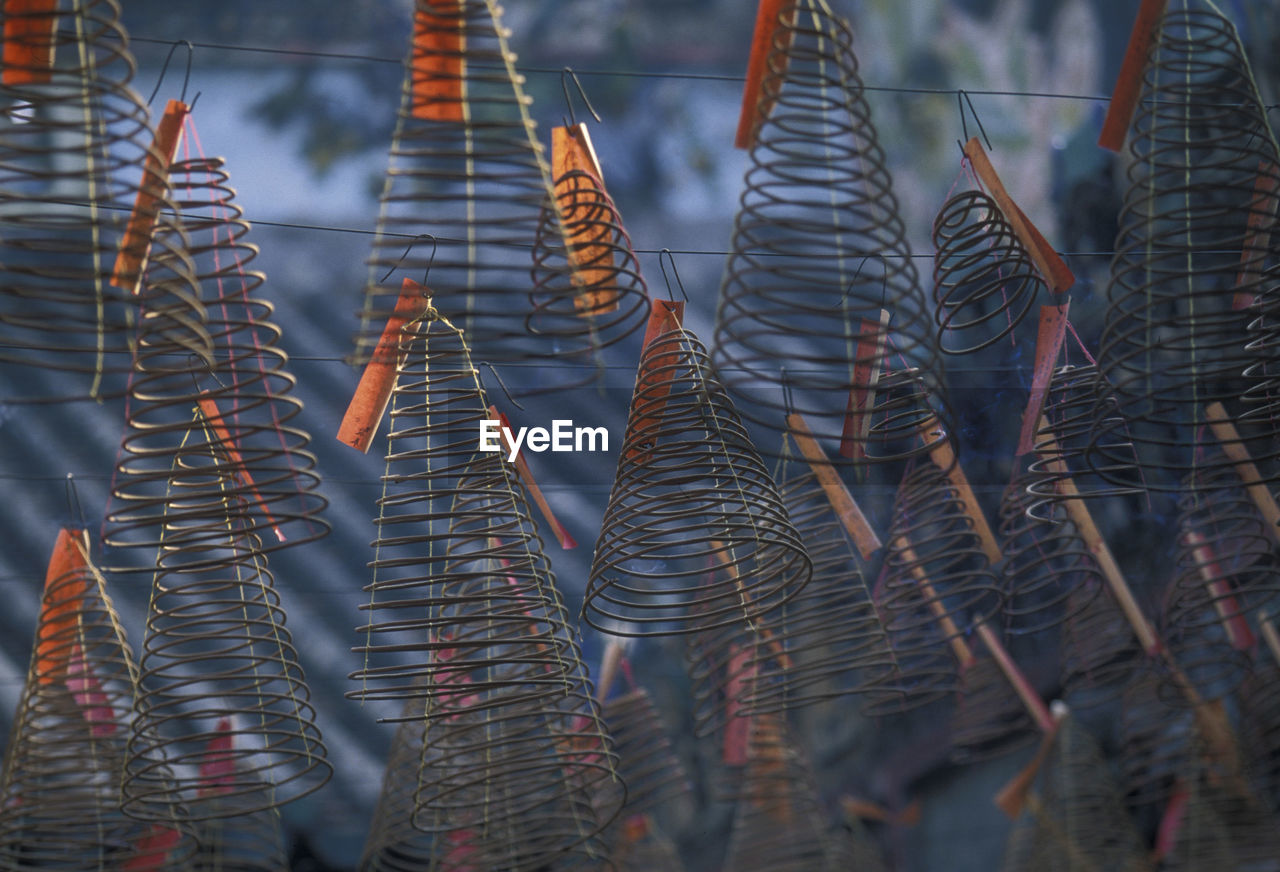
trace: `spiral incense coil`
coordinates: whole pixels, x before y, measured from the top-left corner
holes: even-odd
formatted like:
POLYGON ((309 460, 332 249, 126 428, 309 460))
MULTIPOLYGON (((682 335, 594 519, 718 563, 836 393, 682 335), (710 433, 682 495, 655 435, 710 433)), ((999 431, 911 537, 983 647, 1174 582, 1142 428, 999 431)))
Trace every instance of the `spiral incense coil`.
POLYGON ((995 201, 983 191, 969 190, 956 193, 946 201, 933 223, 934 258, 933 293, 939 347, 945 354, 969 354, 985 349, 1012 333, 1040 299, 1049 293, 1046 283, 995 201))
POLYGON ((602 717, 612 737, 619 761, 618 770, 621 780, 626 786, 627 800, 613 829, 626 829, 627 819, 634 816, 659 814, 672 806, 685 809, 692 800, 692 787, 683 766, 672 747, 668 732, 652 699, 644 688, 637 688, 609 699, 603 706, 602 717))
POLYGON ((990 620, 1001 608, 1002 595, 957 489, 935 464, 925 461, 910 465, 896 496, 887 547, 884 592, 880 605, 900 665, 920 648, 951 649, 960 660, 957 644, 980 623, 990 620))
POLYGON ((1272 662, 1258 668, 1245 679, 1238 696, 1241 712, 1241 750, 1245 773, 1262 799, 1273 809, 1280 808, 1280 669, 1272 662))
POLYGON ((329 528, 319 514, 328 503, 316 490, 320 482, 314 457, 308 449, 310 435, 295 423, 303 404, 292 394, 296 381, 286 367, 287 355, 279 346, 280 330, 273 321, 273 305, 252 295, 266 279, 263 274, 246 268, 259 251, 247 238, 249 223, 244 219, 222 159, 202 158, 174 163, 170 173, 173 194, 208 313, 207 327, 213 343, 213 365, 192 378, 202 391, 198 394, 204 430, 198 438, 239 466, 234 498, 251 506, 255 527, 267 550, 301 544, 323 536, 329 528))
POLYGON ((71 4, 47 4, 46 12, 30 9, 5 13, 4 75, 0 78, 0 100, 9 111, 0 127, 0 289, 0 362, 6 374, 7 402, 29 402, 119 396, 130 365, 130 340, 140 313, 132 283, 114 276, 114 264, 127 219, 143 186, 151 197, 145 212, 152 215, 170 208, 152 162, 155 157, 147 108, 129 85, 135 70, 115 0, 78 0, 71 4), (51 44, 51 57, 40 47, 43 32, 51 44))
POLYGON ((781 7, 759 90, 771 103, 755 128, 726 274, 718 299, 712 355, 719 378, 746 420, 776 430, 786 411, 796 411, 808 421, 819 441, 858 444, 858 460, 887 461, 922 453, 944 437, 937 431, 922 441, 914 425, 906 421, 874 438, 846 426, 847 408, 860 402, 881 403, 873 380, 887 354, 895 368, 917 374, 922 391, 944 419, 939 362, 932 321, 912 258, 883 152, 871 121, 847 23, 833 15, 824 0, 802 0, 781 7), (881 321, 882 309, 893 313, 890 322, 881 321))
POLYGON ((723 389, 710 374, 706 352, 694 335, 680 328, 661 334, 649 343, 642 356, 619 464, 600 532, 584 597, 583 618, 592 626, 615 635, 642 636, 704 632, 766 616, 810 581, 811 563, 772 480, 723 389))
POLYGON ((390 750, 381 785, 381 789, 358 868, 362 872, 414 872, 427 867, 431 860, 432 837, 415 829, 412 824, 415 810, 414 798, 426 724, 425 718, 426 700, 422 696, 408 698, 402 708, 400 720, 390 750))
POLYGON ((1120 727, 1120 749, 1119 770, 1127 807, 1135 813, 1154 809, 1158 815, 1177 790, 1180 779, 1184 780, 1195 771, 1194 753, 1200 742, 1191 711, 1169 707, 1159 692, 1160 680, 1157 674, 1149 670, 1136 676, 1124 693, 1120 727))
MULTIPOLYGON (((213 789, 192 802, 192 815, 202 821, 196 830, 201 847, 193 864, 194 872, 287 872, 291 868, 279 814, 275 808, 252 810, 243 813, 235 800, 229 801, 213 789)), ((238 780, 245 778, 242 773, 235 773, 233 777, 238 780)))
POLYGON ((62 530, 46 578, 27 681, 10 732, 0 796, 0 864, 10 870, 154 870, 185 869, 197 846, 180 807, 170 805, 165 818, 152 825, 136 821, 120 813, 120 779, 134 704, 136 666, 118 616, 102 580, 87 560, 88 538, 80 531, 62 530))
POLYGON ((1104 580, 1093 554, 1068 520, 1065 509, 1059 504, 1049 504, 1050 519, 1044 520, 1028 513, 1035 500, 1028 492, 1030 473, 1022 473, 1005 489, 999 512, 999 532, 1004 563, 1001 572, 1004 585, 1004 616, 1008 631, 1014 634, 1035 634, 1060 625, 1090 605, 1090 600, 1103 589, 1104 580))
POLYGON ((574 381, 573 386, 585 384, 598 376, 601 350, 627 338, 644 324, 650 307, 648 293, 626 231, 614 203, 594 174, 575 169, 555 179, 556 207, 543 210, 534 247, 533 288, 529 293, 530 311, 526 318, 528 332, 542 342, 539 357, 554 357, 558 364, 573 363, 587 375, 574 381))
POLYGON ((1064 366, 1053 372, 1044 406, 1044 421, 1038 426, 1034 439, 1035 455, 1028 467, 1027 489, 1032 498, 1026 509, 1032 516, 1043 520, 1056 521, 1060 519, 1053 507, 1064 499, 1059 484, 1069 477, 1081 499, 1100 499, 1138 493, 1145 488, 1115 395, 1094 365, 1064 366), (1104 440, 1095 440, 1095 430, 1101 426, 1110 435, 1104 440))
POLYGON ((684 872, 685 868, 675 844, 659 829, 654 826, 648 816, 627 817, 621 824, 622 834, 609 857, 615 872, 649 872, 660 869, 666 872, 684 872))
POLYGON ((998 757, 1023 747, 1039 736, 1037 728, 1023 703, 994 659, 984 651, 962 669, 960 675, 961 689, 951 721, 951 759, 958 764, 969 764, 998 757))
MULTIPOLYGON (((398 267, 407 276, 429 271, 435 306, 464 332, 481 360, 498 361, 525 359, 546 343, 531 341, 526 329, 532 251, 546 205, 559 206, 524 92, 498 5, 492 0, 415 0, 414 33, 371 255, 356 356, 367 359, 399 296, 400 281, 389 274, 398 267), (410 239, 433 238, 432 246, 411 244, 410 239)), ((553 277, 550 261, 541 259, 541 288, 570 287, 570 276, 553 277)), ((560 220, 558 215, 545 232, 543 245, 564 252, 564 240, 554 245, 545 236, 560 220)))
MULTIPOLYGON (((1280 161, 1263 106, 1234 26, 1210 4, 1174 3, 1159 21, 1149 51, 1129 142, 1128 178, 1112 266, 1108 308, 1098 356, 1100 368, 1114 388, 1151 488, 1178 489, 1180 475, 1199 466, 1194 441, 1209 402, 1223 401, 1240 433, 1241 443, 1260 465, 1265 481, 1274 481, 1277 474, 1271 463, 1280 451, 1270 426, 1256 428, 1235 409, 1246 385, 1242 373, 1256 358, 1246 347, 1246 327, 1254 314, 1232 307, 1240 295, 1256 295, 1262 280, 1257 271, 1242 267, 1254 254, 1252 211, 1269 221, 1275 198, 1258 196, 1261 174, 1273 185, 1280 176, 1280 161)), ((1115 427, 1099 427, 1098 441, 1114 438, 1115 427)))
POLYGON ((1137 670, 1144 665, 1145 656, 1131 627, 1124 617, 1110 590, 1105 588, 1100 591, 1083 586, 1073 591, 1067 606, 1069 616, 1063 624, 1060 661, 1060 681, 1062 697, 1074 710, 1092 709, 1119 699, 1137 670), (1078 608, 1073 601, 1077 597, 1084 603, 1078 608))
POLYGON ((825 818, 807 761, 787 733, 785 717, 779 714, 761 714, 752 718, 748 743, 748 760, 744 770, 726 857, 722 867, 725 872, 745 872, 763 869, 802 872, 825 868, 831 850, 827 840, 825 818))
POLYGON ((856 872, 888 872, 879 847, 860 821, 847 814, 838 821, 829 834, 830 855, 829 868, 834 872, 845 870, 856 870, 856 872))

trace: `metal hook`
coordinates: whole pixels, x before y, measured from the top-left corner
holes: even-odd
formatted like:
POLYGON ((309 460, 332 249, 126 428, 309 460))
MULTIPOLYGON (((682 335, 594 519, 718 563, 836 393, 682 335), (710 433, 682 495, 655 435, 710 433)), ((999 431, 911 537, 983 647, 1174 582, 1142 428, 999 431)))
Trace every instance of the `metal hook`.
POLYGON ((957 89, 957 101, 960 113, 965 143, 969 141, 966 116, 964 108, 966 102, 968 105, 969 111, 973 116, 986 145, 988 151, 994 151, 993 146, 968 93, 963 89, 957 89))
POLYGON ((174 53, 180 45, 185 45, 188 55, 180 99, 184 103, 190 79, 194 49, 190 41, 184 39, 175 41, 171 46, 163 64, 154 89, 147 101, 148 107, 152 104, 159 91, 174 53))
POLYGON ((784 409, 784 414, 788 419, 795 411, 792 392, 785 365, 780 371, 781 383, 783 395, 784 409))
POLYGON ((88 527, 82 503, 79 496, 73 473, 68 472, 66 476, 65 483, 65 496, 68 508, 73 520, 79 520, 79 527, 82 531, 88 527))
POLYGON ((481 361, 480 366, 488 368, 500 386, 508 401, 519 410, 525 411, 524 407, 514 399, 497 370, 492 364, 486 361, 481 361))
POLYGON ((836 305, 832 307, 833 311, 842 308, 852 292, 854 286, 857 282, 867 261, 873 258, 878 258, 882 265, 882 296, 881 307, 883 308, 887 300, 887 289, 888 267, 887 261, 882 254, 876 253, 865 256, 860 263, 845 292, 836 305))
MULTIPOLYGON (((222 381, 211 362, 198 354, 192 353, 189 356, 189 362, 199 362, 203 363, 209 375, 211 375, 220 388, 225 390, 228 386, 222 381)), ((190 372, 194 385, 198 391, 203 390, 196 376, 196 369, 192 368, 190 372)))
POLYGON ((413 238, 401 256, 381 278, 378 283, 385 282, 407 257, 417 243, 424 238, 432 240, 433 248, 427 266, 424 272, 422 284, 426 285, 430 270, 434 262, 438 248, 438 242, 435 236, 428 233, 419 234, 413 238))
POLYGON ((575 126, 577 122, 572 100, 569 90, 567 77, 571 78, 576 86, 584 104, 597 123, 602 123, 602 119, 593 107, 588 98, 581 82, 576 73, 568 65, 562 69, 561 78, 562 88, 569 114, 569 121, 564 126, 575 126))
POLYGON ((678 273, 674 257, 670 249, 664 248, 659 251, 659 264, 671 301, 675 302, 674 294, 661 256, 665 254, 671 263, 672 271, 675 276, 677 284, 685 301, 689 303, 689 298, 678 273))

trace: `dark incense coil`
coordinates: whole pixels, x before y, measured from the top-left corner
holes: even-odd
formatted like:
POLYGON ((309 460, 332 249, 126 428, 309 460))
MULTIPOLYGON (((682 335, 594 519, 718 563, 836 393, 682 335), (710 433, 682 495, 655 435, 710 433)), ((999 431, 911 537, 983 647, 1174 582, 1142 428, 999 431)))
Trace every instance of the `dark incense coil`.
POLYGON ((175 162, 170 173, 173 194, 208 314, 207 329, 213 342, 213 365, 193 379, 202 388, 198 398, 205 423, 200 438, 237 465, 238 473, 233 498, 252 507, 255 527, 267 550, 302 544, 323 536, 329 529, 320 514, 328 502, 317 490, 320 481, 314 457, 308 449, 311 436, 296 423, 303 406, 293 393, 296 380, 287 367, 287 354, 278 346, 281 332, 273 319, 273 304, 254 295, 266 276, 247 267, 259 251, 248 239, 249 223, 244 219, 222 159, 204 158, 175 162))
MULTIPOLYGON (((1124 196, 1099 357, 1100 368, 1114 388, 1150 487, 1175 491, 1181 475, 1200 466, 1194 445, 1200 425, 1208 420, 1206 405, 1220 400, 1239 431, 1240 444, 1256 459, 1266 482, 1276 479, 1272 461, 1280 450, 1270 426, 1256 427, 1240 414, 1238 400, 1248 384, 1241 375, 1256 359, 1244 340, 1252 312, 1234 305, 1237 299, 1254 297, 1261 279, 1247 264, 1258 257, 1251 240, 1254 211, 1265 221, 1275 209, 1275 194, 1259 195, 1280 180, 1280 165, 1264 107, 1234 26, 1214 8, 1175 4, 1159 19, 1145 65, 1142 92, 1129 138, 1128 187, 1124 196)), ((1116 428, 1098 426, 1098 444, 1114 438, 1116 428)))
POLYGON ((367 872, 414 872, 428 866, 431 861, 432 837, 415 829, 412 824, 415 810, 414 799, 426 725, 424 697, 410 697, 402 708, 400 721, 392 742, 381 784, 381 788, 358 868, 367 872))
POLYGON ((1137 670, 1143 666, 1145 658, 1137 639, 1109 589, 1093 590, 1081 587, 1071 593, 1085 602, 1079 609, 1068 603, 1069 616, 1062 628, 1062 645, 1060 663, 1060 680, 1063 699, 1074 709, 1081 710, 1095 708, 1119 699, 1137 670))
MULTIPOLYGON (((357 344, 357 357, 368 358, 400 294, 400 281, 388 274, 397 267, 406 275, 419 275, 429 268, 435 306, 464 332, 481 360, 523 360, 545 343, 531 343, 527 333, 531 255, 545 204, 555 202, 549 170, 529 114, 529 104, 497 5, 481 0, 415 0, 414 31, 372 253, 357 344), (431 237, 433 244, 411 245, 411 239, 431 237)), ((555 281, 549 274, 541 280, 544 287, 555 281)), ((564 251, 564 241, 552 247, 564 251)), ((544 259, 542 269, 553 269, 544 259)))
MULTIPOLYGON (((533 287, 529 293, 530 311, 526 318, 528 332, 539 341, 531 356, 553 358, 560 364, 570 364, 582 374, 570 384, 583 385, 599 377, 603 364, 600 351, 628 337, 644 324, 650 307, 648 293, 628 236, 615 205, 595 175, 576 169, 554 179, 556 195, 554 208, 544 208, 534 248, 533 287)), ((539 390, 553 388, 549 385, 539 385, 539 390)))
POLYGON ((921 395, 940 405, 940 373, 931 317, 908 246, 889 174, 858 73, 851 29, 818 0, 783 5, 767 56, 761 91, 770 102, 755 130, 725 278, 720 291, 712 350, 716 372, 745 419, 774 430, 789 410, 802 414, 821 443, 846 442, 848 459, 888 461, 924 452, 953 428, 946 427, 922 440, 914 422, 897 417, 898 426, 871 437, 846 425, 852 393, 873 387, 872 375, 891 354, 894 368, 912 372, 922 385, 921 395), (888 324, 881 323, 881 309, 893 312, 888 324))
MULTIPOLYGON (((193 872, 223 872, 230 869, 239 872, 286 872, 291 868, 280 816, 274 808, 240 811, 236 798, 222 797, 215 782, 192 802, 193 816, 201 821, 197 830, 201 848, 193 863, 193 872)), ((235 772, 233 763, 210 780, 241 780, 245 775, 235 772)), ((221 761, 215 761, 213 766, 217 767, 221 761)))
POLYGON ((625 829, 627 818, 638 815, 654 815, 671 806, 682 807, 691 802, 692 788, 683 766, 672 747, 668 732, 652 699, 642 687, 609 699, 603 706, 602 717, 612 737, 619 761, 618 772, 626 786, 626 802, 612 830, 625 829))
POLYGON ((1053 373, 1044 405, 1044 420, 1038 426, 1034 440, 1036 452, 1028 468, 1029 514, 1043 520, 1059 520, 1052 507, 1065 498, 1058 487, 1068 477, 1082 499, 1115 497, 1141 492, 1144 485, 1115 395, 1094 365, 1061 367, 1053 373), (1096 431, 1100 426, 1108 432, 1107 440, 1095 442, 1096 431))
POLYGON ((935 250, 933 281, 934 319, 938 329, 938 343, 943 352, 956 355, 976 352, 989 347, 1014 331, 1038 301, 1047 297, 1047 284, 995 201, 980 189, 957 192, 945 202, 932 224, 935 250))
POLYGON ((963 765, 1002 756, 1028 744, 1039 736, 1036 726, 1025 706, 994 659, 984 649, 960 672, 961 690, 951 720, 952 760, 963 765))
POLYGON ((1191 711, 1169 707, 1159 692, 1160 678, 1149 670, 1136 675, 1124 693, 1120 729, 1119 772, 1127 806, 1132 812, 1160 813, 1178 790, 1179 783, 1194 772, 1198 736, 1191 711))
POLYGON ((1238 697, 1241 710, 1241 750, 1244 769, 1259 796, 1273 808, 1280 808, 1280 669, 1273 661, 1258 667, 1245 679, 1238 697))
POLYGON ((120 774, 125 761, 135 698, 136 664, 102 577, 87 562, 88 538, 79 531, 64 530, 58 541, 46 580, 27 679, 10 732, 0 793, 0 863, 12 870, 54 869, 59 870, 110 869, 169 870, 191 859, 197 845, 181 807, 174 805, 154 823, 137 822, 121 813, 120 774))
POLYGON ((114 265, 128 217, 143 186, 153 197, 145 211, 152 217, 168 208, 163 179, 148 162, 153 153, 148 110, 129 84, 136 70, 114 0, 85 0, 61 12, 56 4, 5 13, 4 73, 0 80, 0 99, 10 111, 0 127, 0 213, 0 359, 7 377, 8 402, 120 396, 131 363, 130 344, 141 300, 133 293, 136 277, 113 284, 114 265), (42 33, 52 57, 41 47, 42 33))
POLYGON ((705 350, 694 335, 682 329, 665 332, 651 341, 643 353, 617 472, 602 524, 584 597, 583 618, 594 627, 614 634, 638 636, 704 632, 765 616, 803 588, 811 578, 811 563, 773 482, 725 392, 711 374, 705 350))
POLYGON ((1096 561, 1088 547, 1069 522, 1062 505, 1049 505, 1050 519, 1046 520, 1031 515, 1029 511, 1034 501, 1027 488, 1031 475, 1024 472, 1007 486, 1001 502, 999 529, 1005 561, 1001 571, 1005 595, 1004 616, 1009 632, 1016 634, 1034 634, 1059 626, 1090 605, 1090 599, 1102 590, 1105 583, 1096 561))

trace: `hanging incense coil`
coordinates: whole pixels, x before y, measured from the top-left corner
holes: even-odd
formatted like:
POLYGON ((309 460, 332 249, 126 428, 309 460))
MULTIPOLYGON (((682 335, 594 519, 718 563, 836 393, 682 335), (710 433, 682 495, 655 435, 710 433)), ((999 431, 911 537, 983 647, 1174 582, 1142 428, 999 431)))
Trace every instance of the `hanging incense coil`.
POLYGON ((782 7, 763 67, 761 119, 755 127, 726 275, 720 291, 712 352, 718 376, 746 420, 774 430, 790 410, 803 415, 821 442, 846 441, 844 458, 888 461, 923 453, 953 429, 948 426, 921 439, 916 427, 932 410, 951 420, 942 403, 941 378, 932 320, 906 238, 892 184, 858 72, 851 29, 820 0, 803 0, 782 7), (914 373, 929 404, 914 421, 900 418, 871 437, 855 421, 859 403, 868 403, 867 414, 877 414, 882 399, 873 382, 887 354, 896 368, 914 373), (881 320, 882 309, 894 313, 888 324, 881 320))
POLYGON ((1105 581, 1092 553, 1067 519, 1066 510, 1058 503, 1044 507, 1050 512, 1048 521, 1032 515, 1029 510, 1035 501, 1028 491, 1031 474, 1023 473, 1015 478, 1005 490, 999 512, 999 532, 1004 562, 1001 573, 1004 586, 1004 616, 1008 631, 1014 634, 1035 634, 1060 625, 1090 605, 1090 600, 1102 590, 1105 581))
MULTIPOLYGON (((367 359, 400 294, 399 280, 389 280, 394 269, 416 276, 429 268, 435 306, 464 332, 480 360, 505 361, 525 359, 546 343, 531 341, 527 333, 531 255, 546 204, 558 204, 519 75, 498 6, 488 0, 415 0, 414 31, 372 251, 356 357, 367 359), (414 245, 413 239, 434 239, 432 246, 414 245)), ((540 261, 542 288, 570 286, 570 277, 553 278, 549 260, 540 261)), ((547 234, 557 232, 558 215, 544 231, 543 245, 564 252, 564 240, 552 246, 547 234)))
POLYGON ((1159 813, 1178 790, 1179 782, 1194 772, 1194 750, 1198 744, 1198 734, 1190 710, 1169 707, 1160 692, 1160 681, 1156 673, 1148 671, 1137 675, 1124 693, 1120 729, 1119 770, 1127 807, 1135 813, 1159 813))
POLYGON ((431 863, 432 837, 415 829, 412 824, 415 808, 414 798, 426 724, 425 717, 425 697, 410 697, 404 704, 383 775, 380 792, 358 868, 364 872, 416 872, 431 863))
POLYGON ((129 84, 136 69, 114 0, 84 0, 61 12, 56 3, 6 11, 0 98, 9 111, 0 129, 0 164, 6 168, 0 187, 0 360, 7 377, 7 402, 25 402, 120 396, 131 361, 130 344, 141 299, 133 293, 137 275, 118 275, 113 267, 135 199, 148 199, 141 211, 152 217, 168 208, 162 177, 158 177, 148 110, 129 84))
MULTIPOLYGON (((543 210, 534 247, 533 288, 529 293, 530 311, 526 318, 528 332, 542 342, 534 356, 555 358, 561 372, 581 369, 581 376, 572 380, 572 386, 586 384, 598 377, 603 365, 600 351, 629 337, 644 324, 650 308, 648 292, 628 235, 612 200, 596 175, 582 170, 572 170, 555 178, 556 204, 543 210)), ((539 390, 552 388, 539 384, 539 390)))
POLYGON ((1059 484, 1069 477, 1081 499, 1102 499, 1140 493, 1145 488, 1115 395, 1095 365, 1063 366, 1053 372, 1044 406, 1044 417, 1037 429, 1034 439, 1035 455, 1028 467, 1027 491, 1033 497, 1026 509, 1034 517, 1049 521, 1061 520, 1052 507, 1064 499, 1059 484), (1105 440, 1095 439, 1097 427, 1105 429, 1108 435, 1105 440))
POLYGON ((857 872, 888 872, 879 847, 863 825, 855 818, 846 814, 835 825, 829 835, 831 870, 857 870, 857 872))
POLYGON ((1078 607, 1070 600, 1067 607, 1069 615, 1062 627, 1060 666, 1060 681, 1062 697, 1073 709, 1080 710, 1097 708, 1120 698, 1137 670, 1144 665, 1145 656, 1131 627, 1127 622, 1109 588, 1099 590, 1080 587, 1071 593, 1072 598, 1080 597, 1084 604, 1078 607))
POLYGON ((619 761, 618 770, 621 780, 626 786, 626 801, 613 829, 626 829, 628 818, 661 814, 665 820, 676 821, 681 811, 688 813, 692 797, 692 786, 681 762, 676 755, 660 714, 648 692, 641 686, 610 699, 603 705, 602 716, 612 738, 619 761))
POLYGON ((223 759, 224 751, 217 750, 220 739, 214 739, 212 749, 199 764, 204 784, 199 796, 192 802, 192 815, 201 822, 197 830, 201 848, 193 864, 194 872, 222 872, 229 869, 238 872, 288 872, 290 866, 280 818, 275 808, 240 810, 237 798, 225 796, 228 785, 250 780, 234 760, 223 759))
POLYGON ((1163 857, 1160 869, 1170 872, 1187 872, 1201 870, 1250 868, 1238 865, 1244 858, 1239 853, 1227 819, 1221 814, 1213 801, 1206 798, 1204 789, 1194 786, 1181 786, 1186 796, 1171 850, 1163 857))
MULTIPOLYGON (((513 466, 500 452, 479 451, 477 435, 488 408, 461 332, 431 308, 401 330, 397 379, 393 390, 384 495, 380 499, 371 583, 358 652, 365 666, 351 676, 360 685, 347 696, 366 700, 423 699, 423 707, 386 720, 414 719, 422 724, 408 824, 430 836, 403 849, 425 853, 434 862, 473 862, 480 868, 536 869, 556 858, 587 864, 600 861, 599 833, 616 814, 626 792, 605 789, 617 780, 616 758, 592 697, 590 682, 513 466), (592 805, 601 796, 614 796, 613 804, 592 805)), ((396 840, 387 835, 377 842, 394 853, 396 840)))
POLYGON ((105 583, 88 562, 88 538, 80 531, 62 530, 46 578, 27 681, 11 728, 0 795, 0 861, 6 869, 115 870, 165 870, 184 867, 197 846, 180 806, 169 806, 167 816, 151 826, 121 814, 119 773, 124 763, 134 701, 136 665, 105 583))
POLYGON ((645 347, 631 404, 618 469, 603 520, 584 597, 582 616, 593 627, 616 635, 639 636, 692 633, 752 621, 773 611, 810 582, 811 563, 773 482, 725 392, 711 375, 706 352, 694 334, 679 328, 658 335, 645 347))
POLYGON ((194 378, 202 388, 197 398, 214 448, 239 465, 234 498, 251 506, 256 530, 268 550, 307 543, 328 533, 328 526, 320 514, 328 502, 317 490, 320 481, 314 456, 308 449, 310 435, 295 423, 303 404, 292 394, 297 381, 287 368, 287 355, 278 345, 281 333, 273 320, 273 304, 253 295, 266 279, 264 275, 247 267, 257 256, 258 248, 248 241, 249 224, 244 218, 221 157, 176 161, 169 172, 173 194, 208 313, 207 327, 213 343, 213 366, 194 378))
POLYGON ((744 770, 726 857, 722 868, 727 872, 763 869, 799 872, 825 868, 831 851, 826 835, 825 815, 821 808, 808 763, 788 735, 784 715, 762 714, 751 718, 747 763, 744 770))
MULTIPOLYGON (((1278 475, 1271 462, 1280 450, 1270 426, 1259 427, 1239 414, 1238 401, 1247 384, 1242 377, 1255 355, 1246 349, 1245 332, 1253 313, 1233 307, 1236 299, 1255 297, 1260 276, 1246 266, 1253 253, 1251 212, 1274 213, 1275 196, 1258 197, 1263 175, 1272 187, 1280 176, 1280 165, 1263 106, 1234 26, 1210 4, 1196 8, 1177 4, 1160 19, 1149 50, 1129 144, 1128 178, 1112 266, 1108 309, 1099 352, 1099 367, 1115 390, 1150 488, 1177 490, 1180 476, 1201 465, 1194 448, 1199 426, 1208 420, 1205 405, 1220 400, 1239 431, 1241 443, 1260 465, 1266 482, 1278 475)), ((1098 442, 1114 438, 1115 428, 1098 426, 1098 442)))
POLYGON ((933 223, 934 247, 933 298, 940 350, 949 354, 970 354, 989 347, 1013 332, 1037 302, 1047 296, 1048 286, 996 202, 982 190, 966 190, 952 195, 941 208, 933 223))
POLYGON ((992 656, 984 651, 977 654, 972 662, 961 668, 960 676, 961 689, 951 720, 951 759, 958 764, 968 764, 999 757, 1023 747, 1038 737, 1037 727, 1023 703, 992 656))
POLYGON ((1280 670, 1273 661, 1259 667, 1245 679, 1238 696, 1241 713, 1241 747, 1244 771, 1260 797, 1273 809, 1280 809, 1280 670))

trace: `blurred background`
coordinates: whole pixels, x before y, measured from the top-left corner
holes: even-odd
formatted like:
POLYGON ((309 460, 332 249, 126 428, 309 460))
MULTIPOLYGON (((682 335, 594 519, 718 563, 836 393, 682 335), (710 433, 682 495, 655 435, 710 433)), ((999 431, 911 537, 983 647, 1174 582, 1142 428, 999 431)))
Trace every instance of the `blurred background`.
MULTIPOLYGON (((175 40, 192 43, 189 92, 200 94, 193 116, 203 153, 224 157, 269 281, 258 294, 273 303, 305 409, 298 423, 312 433, 333 530, 327 539, 272 559, 277 581, 336 771, 326 788, 283 810, 299 869, 349 869, 359 857, 394 727, 374 722, 391 711, 346 700, 355 634, 382 462, 376 449, 362 457, 332 439, 359 374, 347 364, 400 91, 412 3, 407 0, 218 0, 123 0, 123 18, 139 68, 133 87, 148 95, 175 40)), ((853 26, 861 75, 920 272, 928 281, 932 217, 961 178, 957 89, 966 90, 993 146, 991 155, 1009 191, 1076 272, 1072 321, 1091 349, 1101 329, 1108 261, 1116 227, 1123 159, 1096 147, 1098 130, 1138 3, 1132 0, 831 0, 853 26)), ((504 15, 543 140, 567 113, 560 71, 572 66, 602 121, 590 128, 610 192, 626 223, 653 295, 666 294, 657 252, 670 248, 690 303, 685 325, 708 341, 746 161, 732 146, 756 4, 745 0, 510 0, 504 15)), ((919 799, 922 815, 912 828, 871 824, 887 860, 896 870, 990 870, 998 865, 1009 826, 990 798, 1031 753, 1029 747, 981 765, 957 766, 948 760, 946 724, 930 717, 869 721, 839 703, 804 713, 801 731, 832 814, 845 796, 899 809, 919 799)), ((0 528, 6 531, 0 559, 0 718, 13 711, 26 673, 44 569, 57 526, 74 521, 63 483, 71 472, 92 530, 102 516, 123 423, 118 405, 85 402, 35 409, 0 402, 0 528)), ((623 432, 640 337, 632 337, 600 389, 526 401, 516 425, 567 416, 614 433, 611 453, 565 460, 549 453, 530 460, 545 493, 580 547, 551 554, 562 591, 576 614, 623 432)), ((947 383, 960 414, 966 467, 990 516, 1010 475, 1010 452, 1029 377, 1030 349, 1003 343, 988 356, 947 368, 947 383)), ((730 810, 708 799, 705 752, 691 737, 688 689, 678 643, 647 643, 630 651, 638 680, 658 699, 694 780, 699 811, 676 836, 690 870, 717 869, 727 838, 730 810)), ((1272 0, 1225 0, 1220 4, 1241 30, 1268 105, 1280 87, 1280 11, 1272 0)), ((1150 566, 1168 561, 1159 518, 1116 520, 1134 533, 1121 557, 1140 590, 1155 596, 1150 566)), ((115 592, 131 638, 140 641, 148 591, 143 584, 115 592)), ((1047 697, 1053 697, 1053 652, 1030 647, 1018 656, 1047 697)), ((178 96, 186 57, 179 47, 156 100, 178 96)), ((599 635, 584 632, 583 648, 593 668, 603 650, 599 635)), ((499 368, 516 393, 538 374, 499 368)), ((871 506, 882 521, 888 506, 871 506)))

